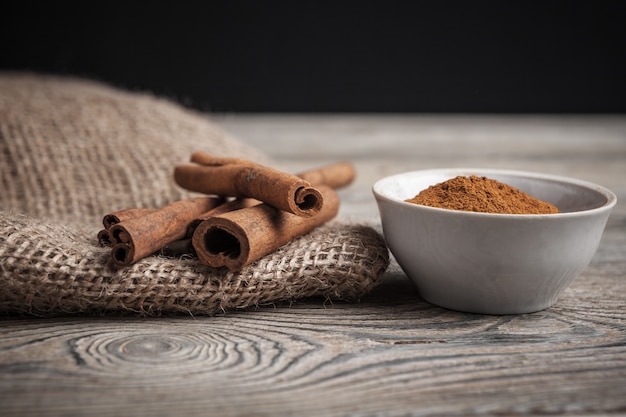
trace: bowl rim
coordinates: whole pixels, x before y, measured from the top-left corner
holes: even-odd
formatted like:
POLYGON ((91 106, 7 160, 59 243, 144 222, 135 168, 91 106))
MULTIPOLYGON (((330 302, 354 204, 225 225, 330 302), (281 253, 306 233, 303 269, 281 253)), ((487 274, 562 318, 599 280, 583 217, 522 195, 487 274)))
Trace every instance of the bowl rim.
POLYGON ((420 210, 444 213, 461 214, 471 216, 509 218, 559 218, 586 215, 613 209, 617 202, 617 196, 612 191, 605 187, 591 182, 571 177, 530 171, 508 169, 452 167, 454 168, 420 169, 393 174, 379 179, 372 185, 372 192, 377 200, 384 200, 407 207, 411 207, 415 210, 420 210), (410 175, 451 173, 451 178, 460 175, 475 175, 467 172, 471 172, 488 177, 492 175, 505 175, 557 182, 573 185, 588 189, 601 195, 606 199, 605 203, 597 207, 579 211, 544 214, 521 214, 495 213, 454 210, 411 203, 385 193, 382 186, 393 179, 410 175))

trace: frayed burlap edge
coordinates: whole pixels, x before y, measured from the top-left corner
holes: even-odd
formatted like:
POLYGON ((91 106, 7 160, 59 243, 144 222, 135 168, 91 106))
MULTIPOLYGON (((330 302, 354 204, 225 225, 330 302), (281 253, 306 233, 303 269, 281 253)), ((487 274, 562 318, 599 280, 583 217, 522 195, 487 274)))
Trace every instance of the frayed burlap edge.
POLYGON ((183 313, 195 315, 213 315, 234 310, 248 309, 267 304, 293 301, 310 297, 321 297, 332 300, 356 301, 375 287, 389 263, 388 252, 381 235, 369 226, 335 221, 293 241, 271 254, 237 272, 207 267, 194 258, 169 259, 157 256, 148 257, 128 268, 116 268, 109 262, 109 249, 98 247, 90 234, 63 226, 47 224, 19 214, 0 212, 0 247, 1 271, 0 314, 25 314, 47 316, 82 313, 87 314, 130 313, 151 316, 172 313, 183 313))

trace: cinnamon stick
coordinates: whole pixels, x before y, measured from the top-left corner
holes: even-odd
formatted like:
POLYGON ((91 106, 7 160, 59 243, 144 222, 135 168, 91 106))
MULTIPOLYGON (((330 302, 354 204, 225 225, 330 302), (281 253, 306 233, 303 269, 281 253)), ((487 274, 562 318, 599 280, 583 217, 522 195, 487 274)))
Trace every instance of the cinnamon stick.
POLYGON ((116 265, 129 265, 175 241, 185 237, 189 223, 202 214, 218 206, 224 200, 216 197, 198 197, 190 199, 178 201, 140 217, 129 219, 113 225, 109 230, 113 247, 111 251, 111 258, 116 265))
POLYGON ((110 229, 111 226, 118 223, 135 218, 140 217, 153 212, 157 210, 152 208, 131 208, 117 211, 107 214, 103 218, 103 225, 106 230, 110 229))
MULTIPOLYGON (((356 172, 352 163, 344 161, 301 172, 295 175, 308 182, 313 186, 323 184, 327 185, 335 189, 348 185, 356 178, 356 172)), ((192 153, 190 160, 201 165, 210 166, 218 166, 230 164, 237 165, 259 165, 251 161, 239 158, 225 157, 219 157, 200 151, 192 153)))
POLYGON ((183 238, 166 245, 156 253, 161 256, 172 258, 179 258, 186 255, 190 256, 194 255, 195 252, 192 245, 191 238, 183 238))
MULTIPOLYGON (((296 175, 315 186, 324 184, 334 189, 348 185, 354 180, 356 173, 354 166, 348 162, 340 162, 301 172, 296 175)), ((210 218, 226 212, 261 204, 259 200, 248 198, 238 198, 229 202, 223 204, 193 220, 190 224, 188 229, 187 236, 191 237, 200 223, 210 218)), ((192 161, 208 165, 212 164, 239 163, 244 160, 233 158, 218 158, 202 152, 197 152, 192 155, 192 161)))
POLYGON ((356 176, 356 172, 354 166, 348 162, 341 162, 328 165, 322 167, 301 172, 296 175, 315 186, 320 185, 326 185, 334 189, 337 189, 348 185, 353 182, 356 176))
POLYGON ((324 204, 317 216, 309 217, 301 217, 279 209, 269 204, 262 204, 229 212, 208 218, 198 226, 192 238, 192 243, 197 255, 203 263, 213 267, 219 267, 224 266, 233 271, 239 270, 245 265, 255 261, 277 249, 297 237, 305 234, 336 216, 339 208, 339 197, 333 189, 321 184, 318 188, 324 199, 324 204))
POLYGON ((103 229, 98 232, 97 236, 98 242, 100 246, 112 246, 113 242, 110 235, 110 230, 106 229, 103 229))
POLYGON ((238 198, 227 202, 226 202, 204 213, 192 221, 188 226, 187 233, 187 237, 191 238, 196 229, 203 221, 220 214, 260 204, 262 203, 256 199, 246 198, 238 198))
POLYGON ((131 208, 110 213, 105 215, 102 222, 105 229, 99 231, 97 235, 98 241, 101 246, 112 246, 114 243, 110 235, 110 230, 111 226, 125 220, 136 218, 155 211, 155 209, 145 208, 131 208))
POLYGON ((295 175, 248 161, 232 158, 214 158, 209 154, 198 152, 192 155, 192 161, 203 161, 204 165, 183 165, 175 167, 174 178, 178 185, 188 190, 208 194, 237 197, 254 198, 284 211, 304 217, 311 217, 317 215, 323 206, 323 198, 320 192, 307 181, 295 175))

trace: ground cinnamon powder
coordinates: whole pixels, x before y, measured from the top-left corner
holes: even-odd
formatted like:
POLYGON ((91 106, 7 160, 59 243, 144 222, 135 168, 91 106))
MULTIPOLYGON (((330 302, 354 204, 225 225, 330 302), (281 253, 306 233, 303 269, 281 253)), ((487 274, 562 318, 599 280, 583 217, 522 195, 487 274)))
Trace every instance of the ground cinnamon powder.
POLYGON ((454 178, 427 188, 413 198, 406 200, 407 202, 429 206, 455 210, 492 213, 515 214, 551 214, 560 212, 555 206, 547 202, 540 200, 504 183, 486 177, 472 176, 458 176, 454 178))

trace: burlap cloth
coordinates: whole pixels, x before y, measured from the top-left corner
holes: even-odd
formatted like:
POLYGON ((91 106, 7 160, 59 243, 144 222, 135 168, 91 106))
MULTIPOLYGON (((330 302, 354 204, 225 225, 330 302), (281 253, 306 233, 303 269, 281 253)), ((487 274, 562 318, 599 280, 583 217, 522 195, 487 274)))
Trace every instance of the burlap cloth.
POLYGON ((194 257, 173 258, 150 256, 127 268, 114 268, 109 260, 110 249, 99 247, 96 237, 104 214, 114 210, 132 207, 159 207, 192 195, 176 186, 172 178, 173 166, 187 162, 192 151, 203 150, 217 155, 242 157, 264 163, 271 163, 266 155, 222 131, 204 115, 151 95, 127 92, 93 81, 18 73, 0 73, 0 314, 26 313, 45 316, 72 313, 134 312, 146 315, 172 313, 209 314, 310 297, 355 301, 375 287, 389 263, 388 251, 381 236, 369 226, 350 223, 337 219, 307 235, 295 240, 237 273, 204 266, 194 257))

